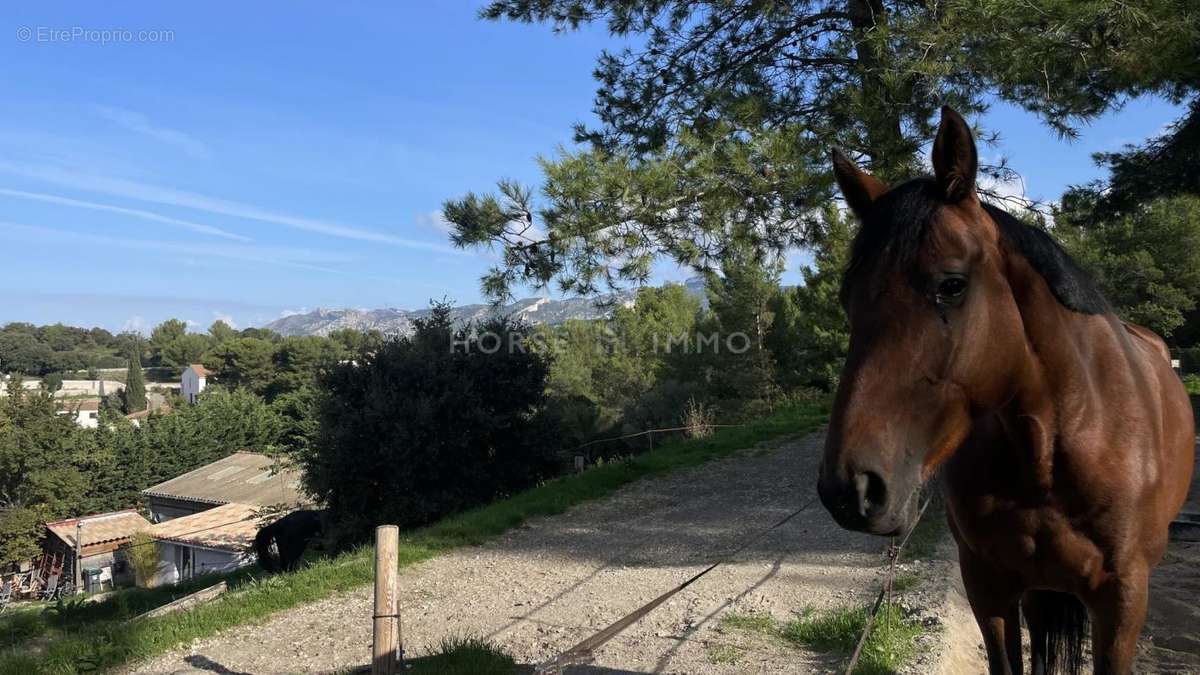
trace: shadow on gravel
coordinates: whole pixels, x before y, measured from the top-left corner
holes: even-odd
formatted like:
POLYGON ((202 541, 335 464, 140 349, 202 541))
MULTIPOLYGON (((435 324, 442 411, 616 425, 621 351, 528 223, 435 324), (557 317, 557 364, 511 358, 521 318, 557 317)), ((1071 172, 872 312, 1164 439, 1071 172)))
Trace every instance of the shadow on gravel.
POLYGON ((252 675, 252 674, 231 669, 203 655, 191 655, 184 658, 184 661, 188 663, 196 672, 206 672, 217 673, 221 675, 252 675))
MULTIPOLYGON (((541 556, 550 555, 597 565, 597 571, 616 566, 628 568, 699 565, 707 564, 726 550, 731 550, 814 497, 822 444, 818 434, 683 471, 626 487, 614 498, 547 519, 539 519, 488 543, 489 548, 541 556)), ((769 564, 781 554, 800 551, 819 564, 838 565, 846 553, 877 553, 883 547, 877 537, 840 530, 818 502, 786 527, 787 536, 766 537, 738 555, 738 560, 769 564)))

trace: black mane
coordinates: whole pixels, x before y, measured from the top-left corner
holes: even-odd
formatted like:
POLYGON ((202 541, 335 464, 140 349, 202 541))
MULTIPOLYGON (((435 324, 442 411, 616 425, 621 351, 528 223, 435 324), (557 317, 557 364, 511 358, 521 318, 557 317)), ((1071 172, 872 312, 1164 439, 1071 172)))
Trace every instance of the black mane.
MULTIPOLYGON (((894 267, 903 267, 911 263, 919 251, 930 225, 940 209, 946 204, 934 179, 929 176, 908 181, 890 190, 877 200, 863 217, 862 225, 852 244, 850 260, 843 276, 841 294, 844 303, 849 284, 864 271, 879 262, 894 267)), ((1109 306, 1103 295, 1087 274, 1081 270, 1057 242, 1044 231, 1021 221, 1002 209, 989 204, 983 204, 983 208, 996 222, 1004 241, 1028 260, 1031 265, 1045 280, 1057 300, 1071 310, 1087 314, 1099 314, 1109 311, 1109 306)))

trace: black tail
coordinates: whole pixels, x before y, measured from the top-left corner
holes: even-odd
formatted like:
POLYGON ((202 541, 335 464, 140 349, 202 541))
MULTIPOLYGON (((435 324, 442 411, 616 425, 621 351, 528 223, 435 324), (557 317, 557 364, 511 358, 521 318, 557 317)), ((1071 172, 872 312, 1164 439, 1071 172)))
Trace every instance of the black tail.
MULTIPOLYGON (((1072 594, 1042 591, 1038 595, 1038 604, 1041 614, 1041 624, 1044 628, 1046 674, 1051 675, 1061 673, 1068 675, 1076 675, 1083 671, 1084 659, 1084 642, 1089 630, 1089 622, 1087 610, 1081 601, 1072 594)), ((1031 635, 1032 640, 1038 640, 1037 636, 1031 635)))
POLYGON ((275 573, 280 571, 282 567, 279 561, 276 560, 272 554, 270 548, 271 543, 274 538, 274 525, 264 527, 258 531, 255 537, 254 543, 260 567, 268 573, 275 573))

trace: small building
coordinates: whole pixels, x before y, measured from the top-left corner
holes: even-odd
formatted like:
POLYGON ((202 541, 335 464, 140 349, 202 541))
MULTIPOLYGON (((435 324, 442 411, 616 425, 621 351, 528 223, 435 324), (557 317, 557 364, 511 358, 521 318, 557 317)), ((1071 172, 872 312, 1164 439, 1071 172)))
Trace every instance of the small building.
POLYGON ((263 512, 279 514, 254 505, 235 503, 227 503, 204 511, 162 522, 152 526, 150 533, 158 543, 159 562, 157 584, 172 584, 188 580, 201 575, 229 571, 253 562, 255 558, 253 543, 258 529, 273 517, 263 512))
POLYGON ((80 427, 90 429, 98 428, 99 423, 98 419, 100 407, 100 399, 85 399, 83 400, 62 400, 58 401, 59 410, 57 414, 71 417, 80 427))
POLYGON ((209 510, 222 505, 234 503, 286 511, 302 508, 312 503, 301 490, 301 471, 292 467, 280 467, 273 458, 259 453, 237 452, 230 456, 141 491, 147 498, 152 522, 158 523, 209 510))
POLYGON ((136 511, 132 509, 93 515, 46 523, 47 534, 43 544, 44 554, 62 568, 61 578, 62 582, 73 582, 75 577, 76 539, 78 534, 80 540, 79 557, 81 570, 88 591, 97 591, 134 583, 133 574, 120 547, 128 542, 134 533, 151 527, 151 523, 136 511))
POLYGON ((172 410, 170 406, 165 404, 152 409, 148 408, 144 410, 125 415, 125 419, 129 420, 134 426, 140 427, 143 422, 153 414, 157 414, 162 415, 169 414, 172 410))
POLYGON ((195 404, 201 392, 205 389, 207 383, 207 379, 212 373, 202 365, 198 364, 191 364, 183 372, 181 376, 181 383, 180 392, 182 397, 190 404, 195 404))

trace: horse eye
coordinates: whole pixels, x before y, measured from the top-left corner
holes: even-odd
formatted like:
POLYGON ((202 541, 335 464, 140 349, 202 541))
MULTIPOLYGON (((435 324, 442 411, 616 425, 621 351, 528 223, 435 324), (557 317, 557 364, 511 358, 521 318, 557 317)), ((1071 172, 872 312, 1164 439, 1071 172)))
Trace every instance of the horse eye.
POLYGON ((940 283, 937 290, 937 297, 939 301, 956 300, 966 291, 967 283, 965 279, 958 277, 949 277, 940 283))

